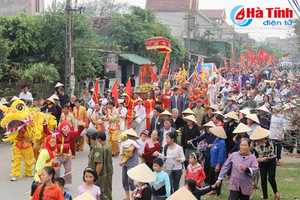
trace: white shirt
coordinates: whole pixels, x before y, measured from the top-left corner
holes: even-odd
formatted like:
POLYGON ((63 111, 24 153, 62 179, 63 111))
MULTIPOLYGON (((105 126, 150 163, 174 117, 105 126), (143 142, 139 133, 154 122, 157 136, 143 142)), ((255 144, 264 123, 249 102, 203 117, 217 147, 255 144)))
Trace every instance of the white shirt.
POLYGON ((118 109, 120 118, 121 117, 126 117, 127 113, 127 108, 126 108, 122 106, 123 107, 119 107, 118 109))
POLYGON ((135 117, 141 117, 139 118, 144 119, 146 116, 146 111, 144 106, 142 105, 136 105, 134 109, 135 115, 135 117))
POLYGON ((261 95, 258 94, 254 99, 258 104, 262 103, 263 101, 264 94, 263 96, 263 94, 261 95))
POLYGON ((165 163, 166 162, 168 162, 174 164, 173 170, 180 170, 182 169, 182 165, 181 163, 185 161, 185 155, 184 155, 182 147, 178 146, 180 145, 174 144, 176 145, 174 149, 169 149, 168 147, 166 157, 164 155, 164 150, 163 148, 163 153, 159 153, 158 157, 164 159, 162 160, 166 159, 165 163), (181 160, 182 161, 178 162, 173 158, 180 158, 181 160))
POLYGON ((123 153, 124 148, 128 148, 132 146, 130 145, 136 146, 134 147, 138 149, 141 147, 133 140, 129 139, 125 140, 127 141, 121 142, 120 149, 120 154, 124 154, 123 153))
POLYGON ((163 136, 162 146, 163 148, 166 144, 166 134, 170 132, 171 132, 171 128, 170 126, 169 130, 164 129, 163 136))
POLYGON ((223 94, 225 91, 230 92, 231 91, 231 87, 229 86, 228 88, 224 87, 221 91, 220 93, 223 94))
MULTIPOLYGON (((274 113, 271 117, 270 127, 269 131, 270 129, 270 134, 269 138, 271 139, 278 140, 278 136, 279 137, 282 132, 283 134, 285 122, 284 116, 280 114, 275 115, 274 113)), ((283 140, 284 136, 283 138, 284 134, 282 137, 283 140)))
POLYGON ((142 139, 138 139, 140 140, 137 140, 137 142, 140 147, 138 150, 138 154, 139 153, 143 154, 144 153, 144 149, 147 142, 145 141, 147 140, 143 141, 142 139))
POLYGON ((27 100, 31 98, 32 98, 32 94, 28 91, 26 94, 23 92, 22 91, 19 95, 19 99, 22 99, 27 100))

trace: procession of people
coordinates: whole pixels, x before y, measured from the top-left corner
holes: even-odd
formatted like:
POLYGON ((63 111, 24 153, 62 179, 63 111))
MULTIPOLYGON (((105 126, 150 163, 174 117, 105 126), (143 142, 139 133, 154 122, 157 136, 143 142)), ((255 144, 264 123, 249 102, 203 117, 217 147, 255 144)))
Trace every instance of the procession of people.
POLYGON ((150 91, 143 91, 141 85, 132 87, 130 78, 125 86, 120 84, 117 93, 106 87, 104 92, 98 89, 98 78, 94 80, 89 76, 81 97, 70 96, 64 92, 64 84, 57 83, 50 97, 45 100, 33 99, 26 85, 18 97, 14 96, 9 102, 4 98, 0 100, 3 141, 11 141, 13 145, 13 161, 10 181, 16 181, 22 177, 21 172, 22 162, 24 158, 25 175, 34 177, 31 192, 31 199, 71 199, 70 194, 63 192, 58 186, 72 184, 72 159, 76 159, 78 152, 85 151, 84 142, 89 146, 89 162, 82 165, 84 185, 78 187, 76 196, 89 191, 95 199, 112 199, 113 186, 112 179, 114 170, 122 170, 122 183, 126 200, 135 199, 166 199, 177 192, 190 192, 197 199, 206 193, 220 199, 222 182, 225 178, 229 178, 230 199, 249 199, 252 188, 252 176, 260 171, 263 199, 268 199, 267 184, 268 179, 273 190, 275 199, 281 199, 276 182, 276 166, 280 166, 282 151, 295 159, 300 158, 299 115, 300 111, 299 80, 282 76, 278 68, 272 74, 262 70, 246 72, 227 71, 222 73, 215 73, 209 81, 200 81, 190 79, 177 71, 173 73, 177 81, 170 82, 167 77, 164 83, 154 83, 150 91), (122 157, 119 169, 113 169, 113 157, 122 157), (186 181, 185 189, 181 189, 180 181, 183 176, 186 181), (66 174, 61 175, 60 170, 63 165, 66 174))

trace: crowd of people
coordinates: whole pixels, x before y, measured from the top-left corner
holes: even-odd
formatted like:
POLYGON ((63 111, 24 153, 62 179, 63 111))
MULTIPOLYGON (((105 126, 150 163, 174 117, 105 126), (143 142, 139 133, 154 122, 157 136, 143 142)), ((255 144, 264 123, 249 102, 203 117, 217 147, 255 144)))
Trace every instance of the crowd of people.
MULTIPOLYGON (((133 199, 158 200, 165 199, 180 190, 180 180, 183 175, 186 181, 185 188, 193 194, 197 200, 202 195, 208 193, 216 198, 220 198, 222 182, 225 178, 230 178, 229 188, 231 199, 249 199, 252 187, 252 177, 259 169, 264 199, 268 199, 267 179, 271 185, 276 200, 280 198, 275 178, 276 168, 280 163, 282 148, 287 155, 300 157, 299 117, 299 82, 294 79, 286 79, 275 72, 266 70, 262 72, 244 73, 229 72, 222 75, 227 82, 221 84, 216 77, 208 83, 185 81, 177 84, 171 79, 166 81, 163 89, 155 83, 151 91, 144 92, 138 87, 133 89, 132 97, 125 93, 124 84, 119 85, 119 99, 114 99, 106 80, 104 93, 94 91, 95 84, 89 76, 85 82, 85 88, 80 98, 66 94, 62 83, 57 83, 54 93, 44 101, 34 100, 26 85, 18 97, 14 97, 8 102, 5 98, 1 98, 1 118, 5 119, 7 112, 16 108, 21 112, 28 110, 36 113, 43 112, 46 116, 42 123, 42 137, 31 141, 27 148, 32 150, 32 159, 36 163, 34 180, 31 193, 32 199, 72 199, 71 195, 62 191, 65 184, 72 184, 72 159, 76 159, 76 152, 83 151, 85 142, 90 146, 89 160, 83 171, 84 185, 78 187, 76 196, 81 195, 88 191, 97 199, 112 199, 113 157, 121 156, 122 182, 127 200, 133 199), (55 117, 57 124, 51 127, 49 123, 49 114, 55 117), (66 174, 61 176, 59 171, 63 164, 66 174), (19 110, 20 105, 25 107, 19 110)), ((24 136, 30 123, 18 127, 17 141, 12 145, 22 151, 24 136)), ((8 125, 2 124, 2 134, 9 135, 16 131, 10 130, 9 121, 4 120, 8 125)), ((21 178, 20 173, 16 175, 14 163, 17 158, 13 157, 13 167, 11 175, 11 182, 21 178)))

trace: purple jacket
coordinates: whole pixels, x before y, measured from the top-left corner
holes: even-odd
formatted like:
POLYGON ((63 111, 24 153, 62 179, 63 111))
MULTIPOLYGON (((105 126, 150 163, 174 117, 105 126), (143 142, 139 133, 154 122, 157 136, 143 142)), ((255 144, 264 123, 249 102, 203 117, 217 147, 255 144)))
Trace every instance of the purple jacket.
POLYGON ((229 189, 233 191, 239 191, 239 187, 240 187, 243 194, 245 195, 249 195, 251 194, 252 186, 252 175, 257 173, 258 169, 258 163, 256 157, 252 154, 249 155, 244 158, 238 153, 240 152, 234 152, 226 161, 223 166, 219 175, 219 179, 223 180, 225 177, 228 171, 232 166, 230 180, 229 189), (245 172, 248 171, 248 170, 244 171, 240 171, 238 168, 239 163, 247 168, 249 168, 249 173, 245 172))

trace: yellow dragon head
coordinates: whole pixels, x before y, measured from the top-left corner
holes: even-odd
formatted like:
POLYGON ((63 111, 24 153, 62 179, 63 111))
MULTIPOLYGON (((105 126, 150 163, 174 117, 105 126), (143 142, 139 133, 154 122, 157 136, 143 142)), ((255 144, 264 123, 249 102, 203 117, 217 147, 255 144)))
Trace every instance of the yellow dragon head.
MULTIPOLYGON (((32 110, 29 109, 24 102, 20 100, 15 100, 9 109, 5 106, 2 107, 3 112, 5 112, 4 117, 1 123, 1 127, 6 128, 6 133, 4 134, 7 138, 2 140, 7 141, 12 141, 18 136, 18 132, 21 128, 26 127, 27 131, 28 134, 32 136, 32 140, 34 143, 35 139, 41 139, 43 129, 42 125, 43 121, 45 118, 45 113, 40 112, 36 112, 32 110)), ((46 116, 48 117, 47 124, 51 126, 50 130, 56 127, 56 122, 55 117, 49 114, 46 116)))

